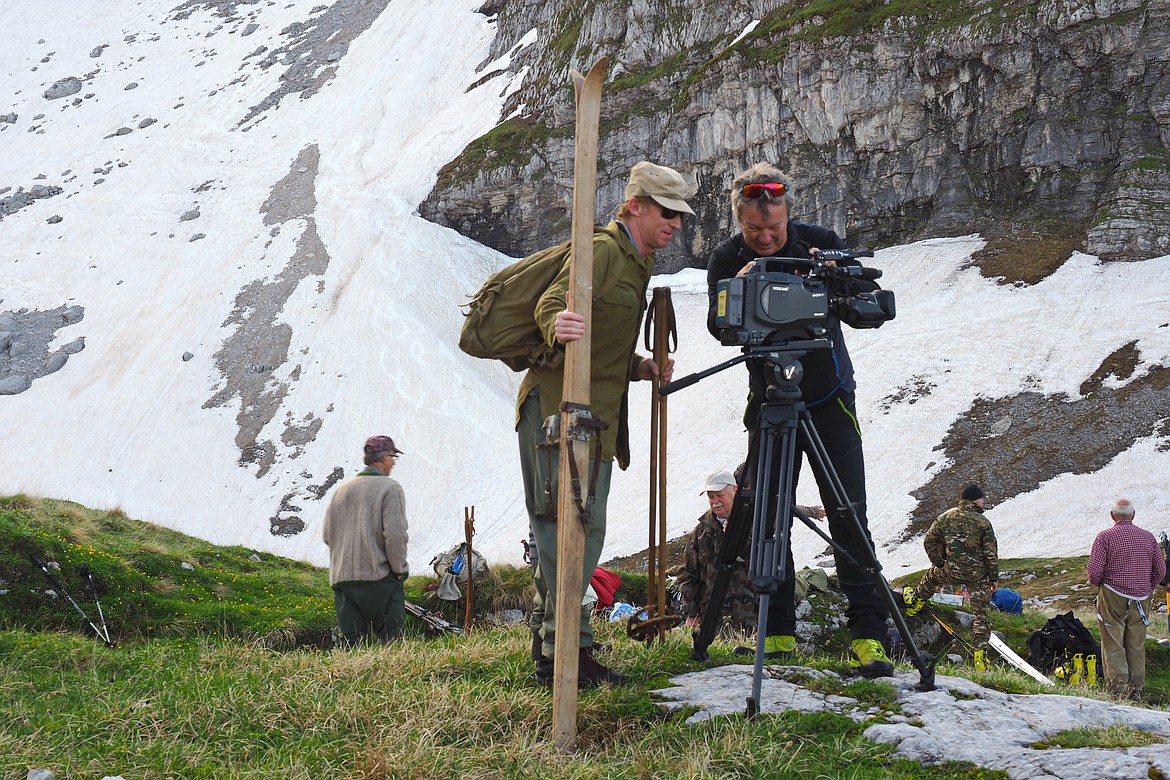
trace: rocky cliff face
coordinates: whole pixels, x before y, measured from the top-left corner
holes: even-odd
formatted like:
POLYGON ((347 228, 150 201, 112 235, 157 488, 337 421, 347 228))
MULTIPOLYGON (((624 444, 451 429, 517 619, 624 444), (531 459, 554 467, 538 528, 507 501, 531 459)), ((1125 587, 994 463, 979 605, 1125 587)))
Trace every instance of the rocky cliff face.
POLYGON ((796 181, 796 218, 833 227, 853 246, 879 246, 932 235, 980 232, 1022 253, 1053 240, 1112 260, 1156 256, 1170 251, 1170 0, 1055 0, 937 4, 921 0, 786 2, 782 0, 490 0, 482 9, 500 24, 494 56, 516 48, 510 68, 527 68, 523 87, 510 98, 504 121, 444 168, 420 213, 515 257, 568 237, 572 180, 572 96, 567 69, 585 70, 602 53, 611 61, 603 108, 599 164, 598 220, 606 219, 620 202, 628 168, 642 158, 673 166, 695 183, 697 218, 685 224, 681 241, 659 254, 659 271, 702 264, 704 254, 734 230, 726 191, 736 171, 762 159, 779 165, 796 181), (535 45, 517 46, 531 28, 539 31, 535 45))

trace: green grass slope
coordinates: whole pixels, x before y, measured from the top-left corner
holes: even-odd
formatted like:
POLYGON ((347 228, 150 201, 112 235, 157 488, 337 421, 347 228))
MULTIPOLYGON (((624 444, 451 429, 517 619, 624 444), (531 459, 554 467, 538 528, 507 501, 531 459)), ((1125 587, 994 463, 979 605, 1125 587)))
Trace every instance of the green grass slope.
MULTIPOLYGON (((502 566, 481 584, 476 610, 482 619, 468 636, 433 636, 411 619, 405 639, 392 645, 335 652, 328 640, 333 615, 326 571, 249 550, 214 546, 113 512, 97 512, 66 502, 17 496, 0 499, 0 707, 0 779, 22 780, 33 768, 52 769, 59 777, 310 778, 337 776, 364 778, 801 778, 977 778, 1005 776, 963 763, 923 767, 863 738, 864 725, 836 715, 782 713, 752 720, 734 716, 688 726, 684 715, 665 715, 648 691, 667 685, 669 676, 705 667, 690 659, 690 636, 677 630, 661 645, 630 641, 622 623, 599 623, 599 638, 614 645, 605 660, 628 676, 627 686, 580 693, 578 752, 560 753, 551 740, 552 692, 532 682, 528 630, 522 625, 495 625, 484 616, 525 605, 531 585, 528 570, 502 566), (77 576, 83 563, 92 568, 115 647, 99 642, 67 601, 47 595, 48 583, 29 555, 59 563, 58 578, 95 621, 97 607, 77 576)), ((1033 692, 1037 684, 1001 669, 978 678, 987 686, 1033 692)), ((995 618, 1015 646, 1041 616, 995 618)), ((847 682, 841 693, 884 701, 880 681, 847 682)), ((436 607, 426 591, 435 578, 416 576, 407 582, 408 598, 436 607)), ((846 663, 838 650, 800 659, 811 666, 842 671, 846 663)), ((623 596, 642 604, 645 576, 624 575, 623 596)), ((711 645, 713 664, 742 663, 725 640, 711 645)), ((1091 734, 1068 738, 1109 745, 1131 736, 1091 734)), ((1167 665, 1156 647, 1150 667, 1167 665)), ((968 667, 942 667, 943 673, 971 673, 968 667)), ((1165 679, 1151 685, 1164 693, 1165 679)))

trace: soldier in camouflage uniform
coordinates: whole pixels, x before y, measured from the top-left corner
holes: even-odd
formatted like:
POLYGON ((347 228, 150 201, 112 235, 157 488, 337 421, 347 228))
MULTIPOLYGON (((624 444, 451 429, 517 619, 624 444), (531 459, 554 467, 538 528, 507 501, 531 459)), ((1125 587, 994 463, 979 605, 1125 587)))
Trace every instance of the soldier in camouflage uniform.
POLYGON ((925 606, 929 598, 943 585, 966 585, 973 618, 972 642, 975 648, 974 664, 979 671, 986 670, 986 648, 991 633, 986 611, 998 581, 998 548, 994 530, 982 511, 986 501, 980 486, 972 484, 963 489, 958 506, 939 516, 926 533, 924 547, 932 565, 916 588, 906 587, 903 594, 908 614, 914 615, 925 606))
MULTIPOLYGON (((718 572, 718 554, 723 542, 727 519, 730 514, 737 489, 735 477, 727 470, 711 474, 707 479, 702 492, 707 495, 711 508, 700 517, 685 546, 682 570, 678 577, 677 583, 686 611, 686 626, 697 629, 708 606, 712 589, 718 572)), ((747 561, 741 560, 732 572, 723 609, 723 629, 750 633, 755 631, 758 613, 758 596, 751 588, 748 581, 747 561)), ((781 649, 787 653, 795 649, 795 638, 791 633, 795 626, 795 605, 790 605, 786 613, 791 612, 791 626, 784 626, 785 639, 791 640, 781 649)), ((796 506, 807 516, 820 519, 826 517, 823 507, 796 506)))

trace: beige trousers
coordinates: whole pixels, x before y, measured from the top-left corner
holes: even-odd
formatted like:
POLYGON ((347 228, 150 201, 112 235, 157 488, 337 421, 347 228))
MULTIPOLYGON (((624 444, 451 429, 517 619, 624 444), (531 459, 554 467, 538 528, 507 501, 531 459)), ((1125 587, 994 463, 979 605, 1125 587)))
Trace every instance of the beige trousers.
POLYGON ((1150 614, 1151 600, 1149 596, 1139 599, 1126 597, 1103 586, 1098 590, 1097 609, 1102 651, 1102 661, 1107 684, 1115 693, 1122 695, 1140 694, 1145 685, 1145 640, 1148 626, 1142 616, 1150 614))

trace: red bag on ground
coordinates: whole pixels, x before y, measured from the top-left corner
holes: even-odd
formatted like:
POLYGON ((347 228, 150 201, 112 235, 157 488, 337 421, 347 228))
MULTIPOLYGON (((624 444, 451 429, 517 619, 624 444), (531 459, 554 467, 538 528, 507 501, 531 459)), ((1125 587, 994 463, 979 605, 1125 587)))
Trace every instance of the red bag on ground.
POLYGON ((611 608, 614 603, 614 596, 621 584, 621 576, 615 573, 597 566, 591 579, 591 584, 598 597, 596 611, 611 608))

